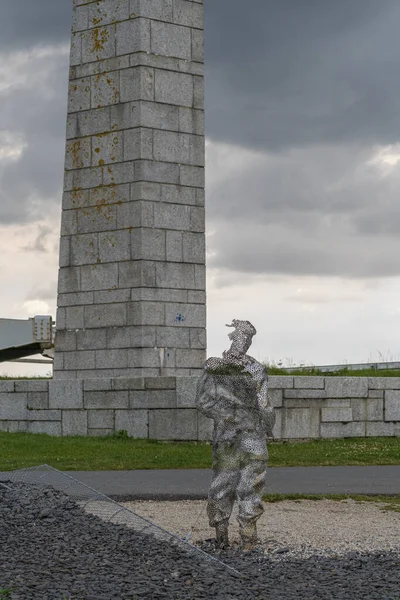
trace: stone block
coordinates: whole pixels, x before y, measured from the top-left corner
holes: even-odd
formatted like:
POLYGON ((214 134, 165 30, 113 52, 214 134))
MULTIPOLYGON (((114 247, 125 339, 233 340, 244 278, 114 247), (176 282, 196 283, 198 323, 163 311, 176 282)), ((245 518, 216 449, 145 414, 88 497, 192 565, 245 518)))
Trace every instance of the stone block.
MULTIPOLYGON (((36 379, 31 380, 16 380, 15 383, 15 392, 48 392, 49 384, 50 380, 42 379, 44 380, 36 379)), ((4 390, 0 384, 0 392, 7 391, 14 391, 7 389, 6 385, 4 390)), ((0 381, 0 383, 10 383, 12 386, 14 383, 13 381, 0 381)))
POLYGON ((77 233, 87 233, 107 231, 114 231, 117 227, 117 209, 116 205, 102 205, 94 207, 86 207, 77 211, 77 233))
POLYGON ((159 377, 146 377, 144 380, 145 390, 176 390, 176 377, 159 377))
POLYGON ((84 329, 76 333, 77 341, 77 350, 97 350, 106 348, 107 343, 106 341, 107 337, 107 333, 105 329, 84 329))
POLYGON ((204 33, 201 31, 192 30, 192 47, 191 49, 192 61, 204 63, 204 33))
POLYGON ((125 161, 131 160, 146 159, 152 160, 153 156, 153 132, 151 129, 143 128, 136 128, 134 129, 126 130, 124 133, 124 149, 123 153, 125 161))
MULTIPOLYGON (((148 101, 153 101, 155 94, 155 76, 154 69, 140 66, 129 69, 122 70, 120 74, 120 101, 123 103, 141 100, 148 101)), ((163 101, 156 97, 156 101, 163 102, 163 101)))
POLYGON ((102 167, 103 171, 103 180, 105 185, 109 186, 130 183, 134 178, 134 174, 135 166, 133 162, 124 161, 126 162, 106 166, 102 167))
POLYGON ((400 377, 369 377, 368 380, 368 386, 370 390, 400 390, 400 377))
POLYGON ((326 397, 331 398, 358 398, 356 397, 364 398, 368 397, 368 379, 359 377, 326 377, 325 383, 326 397))
POLYGON ((353 413, 353 421, 383 421, 383 399, 376 398, 370 398, 366 399, 351 399, 351 405, 353 413))
POLYGON ((129 260, 131 255, 130 242, 130 234, 129 230, 123 230, 119 231, 115 231, 99 233, 98 236, 99 260, 103 263, 117 262, 129 260))
POLYGON ((99 379, 94 379, 96 378, 88 379, 83 379, 83 388, 84 392, 91 391, 110 391, 115 388, 113 388, 113 380, 110 378, 103 378, 99 379))
POLYGON ((131 302, 128 306, 128 325, 165 325, 165 305, 160 302, 131 302))
POLYGON ((274 408, 279 408, 283 406, 283 391, 280 389, 268 389, 268 398, 274 408))
POLYGON ((383 398, 384 396, 384 391, 382 390, 373 390, 369 389, 368 396, 370 398, 383 398))
MULTIPOLYGON (((206 292, 204 291, 188 291, 188 302, 191 303, 205 304, 206 302, 206 292)), ((195 270, 195 281, 196 279, 196 268, 195 270)))
POLYGON ((158 410, 149 410, 149 438, 161 440, 196 440, 198 435, 197 430, 197 409, 162 409, 158 410))
POLYGON ((72 33, 71 37, 70 54, 70 67, 72 71, 73 67, 80 64, 82 60, 82 46, 81 33, 72 33))
POLYGON ((131 377, 133 378, 120 377, 112 381, 114 390, 145 390, 145 379, 142 377, 131 377))
POLYGON ((62 410, 62 436, 86 436, 88 432, 88 412, 83 410, 62 410))
POLYGON ((84 327, 84 308, 77 306, 71 306, 65 308, 65 324, 67 328, 72 329, 76 329, 84 327))
POLYGON ((82 291, 106 290, 118 287, 118 264, 107 264, 94 264, 83 266, 80 272, 81 274, 81 287, 82 291))
POLYGON ((275 424, 273 430, 273 439, 282 439, 282 410, 280 409, 275 409, 275 413, 276 419, 275 424))
MULTIPOLYGON (((163 162, 143 160, 138 160, 135 164, 135 179, 138 181, 144 181, 157 183, 174 184, 178 184, 180 177, 180 168, 178 164, 167 163, 163 162)), ((155 227, 159 227, 156 223, 155 227)), ((170 228, 169 226, 164 228, 170 228)))
MULTIPOLYGON (((15 390, 15 384, 20 382, 14 381, 10 380, 0 380, 0 393, 11 393, 15 391, 28 391, 27 389, 23 389, 15 390)), ((22 383, 26 384, 28 382, 21 382, 22 383)))
POLYGON ((27 419, 28 410, 27 409, 27 393, 10 393, 4 392, 0 394, 0 420, 23 420, 27 419))
POLYGON ((297 389, 324 389, 325 383, 325 377, 320 376, 316 377, 312 376, 299 376, 294 378, 294 387, 297 389))
POLYGON ((343 399, 330 398, 326 399, 321 402, 321 406, 328 408, 337 407, 344 408, 348 408, 352 407, 351 400, 349 399, 343 399))
POLYGON ((153 368, 158 369, 162 368, 162 364, 163 354, 162 349, 152 348, 129 348, 128 351, 128 362, 130 366, 136 367, 153 368))
POLYGON ((71 238, 71 266, 86 265, 91 265, 97 263, 98 257, 98 244, 97 234, 96 233, 76 235, 71 238))
POLYGON ((204 234, 202 233, 183 232, 183 262, 188 263, 196 263, 205 264, 206 257, 205 238, 204 234))
POLYGON ((84 110, 89 110, 91 107, 91 83, 89 77, 76 80, 69 82, 68 105, 68 113, 71 113, 84 110))
POLYGON ((88 418, 88 429, 109 429, 114 430, 114 410, 87 410, 88 418))
POLYGON ((178 231, 166 231, 166 260, 173 262, 183 262, 183 251, 182 232, 178 231))
POLYGON ((198 435, 197 439, 200 441, 211 441, 213 432, 214 425, 214 421, 212 419, 205 417, 202 413, 198 412, 198 435))
POLYGON ((177 404, 176 390, 149 390, 145 391, 135 390, 131 390, 129 395, 130 395, 129 407, 132 409, 138 409, 145 408, 147 409, 176 408, 177 404))
MULTIPOLYGON (((179 106, 193 107, 194 90, 193 79, 191 75, 184 73, 179 73, 170 71, 166 71, 156 68, 154 76, 154 84, 155 90, 154 99, 157 102, 179 106)), ((129 98, 129 100, 134 100, 140 98, 129 98)), ((142 98, 145 99, 153 99, 151 98, 142 98)))
POLYGON ((61 422, 49 421, 33 421, 28 423, 27 422, 26 432, 34 434, 46 434, 52 436, 57 436, 57 437, 61 436, 61 422))
POLYGON ((189 230, 190 224, 190 218, 191 212, 190 207, 186 206, 186 205, 158 203, 154 205, 154 225, 156 228, 182 231, 189 230))
POLYGON ((62 267, 69 267, 70 265, 70 238, 68 237, 61 237, 60 241, 59 254, 59 266, 62 267))
POLYGON ((127 289, 111 289, 107 290, 94 291, 94 304, 102 304, 119 303, 128 302, 131 298, 131 290, 127 289))
POLYGON ((118 23, 116 29, 116 54, 121 55, 139 52, 151 52, 150 39, 150 20, 140 18, 136 18, 118 23))
POLYGON ((396 435, 395 430, 395 423, 391 422, 366 422, 366 437, 392 437, 396 435))
POLYGON ((123 137, 122 132, 114 131, 116 132, 98 134, 91 137, 91 162, 92 166, 112 164, 113 163, 122 162, 124 156, 123 137))
POLYGON ((197 377, 177 377, 176 382, 176 388, 177 408, 192 408, 196 407, 196 396, 197 386, 199 378, 197 377))
POLYGON ((32 409, 28 409, 27 416, 27 421, 61 421, 61 410, 52 410, 44 409, 38 410, 32 409))
POLYGON ((139 113, 139 126, 159 130, 178 131, 180 126, 180 110, 177 106, 167 105, 159 103, 141 101, 143 102, 138 103, 138 107, 130 114, 139 113))
POLYGON ((180 322, 184 327, 206 328, 206 309, 205 305, 191 304, 167 303, 165 306, 165 322, 166 326, 179 326, 180 322))
POLYGON ((338 422, 342 423, 347 422, 351 422, 353 419, 352 408, 340 408, 321 408, 321 422, 338 422))
POLYGON ((129 227, 146 227, 150 228, 154 227, 153 206, 150 202, 132 201, 132 202, 120 204, 117 208, 117 224, 120 228, 129 227))
POLYGON ((165 289, 149 288, 144 287, 142 288, 131 289, 131 297, 133 301, 137 302, 141 300, 145 301, 160 302, 168 302, 187 303, 188 293, 186 290, 165 289))
POLYGON ((95 367, 95 351, 90 350, 84 351, 68 352, 64 354, 64 367, 67 371, 70 370, 77 370, 75 371, 94 369, 95 367))
POLYGON ((28 409, 40 410, 49 409, 49 395, 48 390, 44 392, 28 392, 27 405, 28 409))
POLYGON ((194 368, 201 369, 206 359, 206 353, 205 349, 176 349, 176 364, 177 368, 194 368))
MULTIPOLYGON (((91 103, 89 108, 98 109, 117 104, 121 101, 122 103, 122 92, 120 88, 120 75, 118 70, 114 72, 110 72, 103 74, 98 74, 91 77, 90 85, 91 103)), ((122 84, 122 76, 121 78, 121 86, 122 84)))
POLYGON ((80 6, 75 6, 73 13, 72 32, 84 31, 84 30, 88 29, 89 24, 88 13, 88 6, 84 5, 80 6))
POLYGON ((191 207, 190 212, 190 230, 194 232, 199 232, 204 233, 205 229, 205 211, 204 207, 191 207))
POLYGON ((319 438, 320 418, 319 409, 303 408, 305 409, 282 409, 282 437, 286 439, 294 439, 319 438))
POLYGON ((125 347, 125 349, 116 349, 96 350, 96 362, 95 367, 96 369, 119 368, 128 368, 128 351, 125 347))
POLYGON ((288 399, 323 399, 327 398, 327 393, 325 390, 313 389, 284 389, 284 397, 288 399))
POLYGON ((146 0, 130 0, 130 9, 131 15, 135 15, 137 17, 143 17, 160 21, 169 22, 173 22, 173 11, 172 0, 152 0, 150 3, 146 0))
POLYGON ((95 187, 102 185, 103 174, 102 167, 93 167, 71 171, 72 177, 72 188, 65 188, 65 191, 71 191, 78 188, 87 189, 95 187))
POLYGON ((81 293, 73 292, 71 293, 61 294, 60 292, 58 295, 58 306, 61 307, 76 306, 88 304, 93 304, 94 297, 92 292, 85 292, 81 293))
POLYGON ((166 231, 159 229, 148 229, 142 228, 140 229, 132 229, 131 234, 131 258, 134 260, 147 260, 166 261, 166 231))
POLYGON ((173 263, 161 262, 156 264, 156 283, 157 287, 162 288, 189 289, 194 289, 195 285, 193 265, 180 263, 173 263))
POLYGON ((204 29, 204 12, 202 4, 187 0, 173 0, 173 10, 174 22, 189 28, 195 28, 200 30, 204 29))
POLYGON ((202 167, 187 165, 181 165, 180 170, 180 184, 183 186, 189 186, 193 187, 204 188, 205 182, 205 177, 204 168, 202 167))
POLYGON ((187 187, 179 185, 161 185, 160 197, 155 198, 156 201, 161 200, 161 202, 173 204, 193 205, 197 205, 197 190, 191 187, 187 187))
POLYGON ((85 138, 74 139, 67 141, 66 148, 65 169, 68 170, 86 168, 91 166, 91 138, 87 137, 85 138))
POLYGON ((55 381, 53 380, 49 382, 49 409, 79 409, 83 408, 83 385, 82 380, 65 380, 55 381))
POLYGON ((84 32, 81 34, 82 44, 82 62, 86 63, 108 59, 115 56, 116 52, 115 45, 115 41, 116 29, 114 24, 107 26, 94 28, 84 32))
POLYGON ((336 438, 359 437, 365 437, 366 426, 366 422, 358 422, 338 423, 321 423, 320 438, 336 438))
POLYGON ((85 328, 99 328, 104 327, 125 326, 127 323, 127 309, 126 305, 121 303, 122 304, 107 304, 88 306, 85 307, 85 328))
POLYGON ((204 109, 204 78, 200 76, 194 76, 193 81, 193 108, 198 109, 204 109))
POLYGON ((386 390, 385 393, 385 421, 400 421, 400 391, 394 391, 386 390))
POLYGON ((140 439, 148 439, 149 415, 149 411, 145 410, 115 410, 115 432, 122 431, 126 431, 129 437, 140 439))
POLYGON ((111 110, 109 106, 103 108, 91 110, 69 115, 68 120, 71 124, 71 132, 76 134, 70 137, 91 136, 104 133, 110 131, 111 127, 111 110), (75 117, 75 126, 74 123, 73 117, 75 117))
MULTIPOLYGON (((204 111, 200 110, 196 110, 191 108, 185 107, 179 107, 179 131, 200 136, 203 136, 205 127, 204 118, 204 111)), ((204 145, 204 141, 200 142, 204 145)))
MULTIPOLYGON (((207 338, 205 329, 197 328, 190 328, 190 347, 200 349, 206 349, 207 345, 207 338)), ((190 302, 190 297, 189 300, 190 302)))
POLYGON ((88 391, 84 393, 84 405, 85 409, 106 409, 110 410, 115 409, 127 409, 129 405, 129 396, 128 391, 116 391, 88 391))
POLYGON ((107 329, 107 348, 154 348, 156 345, 156 328, 153 326, 132 326, 134 327, 114 328, 107 329))
POLYGON ((114 0, 101 0, 88 5, 88 18, 89 28, 98 27, 115 23, 120 21, 124 21, 130 19, 130 9, 129 0, 118 0, 117 2, 114 0))
POLYGON ((167 327, 157 327, 156 332, 156 346, 159 348, 190 348, 190 332, 189 328, 167 327))
POLYGON ((188 60, 191 60, 191 32, 189 28, 183 27, 168 23, 157 21, 151 21, 151 50, 152 54, 188 60))

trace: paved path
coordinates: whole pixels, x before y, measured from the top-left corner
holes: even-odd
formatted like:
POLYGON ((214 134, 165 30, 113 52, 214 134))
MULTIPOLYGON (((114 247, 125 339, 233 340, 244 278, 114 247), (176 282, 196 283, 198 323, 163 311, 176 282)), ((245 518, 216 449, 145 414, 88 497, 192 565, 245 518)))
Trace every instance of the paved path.
MULTIPOLYGON (((400 466, 347 466, 345 467, 303 467, 269 468, 266 493, 296 494, 333 494, 400 495, 400 466)), ((203 469, 195 470, 147 470, 125 471, 105 471, 87 472, 69 471, 68 474, 80 481, 107 495, 120 500, 149 499, 168 500, 193 499, 206 499, 211 475, 210 470, 203 469)))

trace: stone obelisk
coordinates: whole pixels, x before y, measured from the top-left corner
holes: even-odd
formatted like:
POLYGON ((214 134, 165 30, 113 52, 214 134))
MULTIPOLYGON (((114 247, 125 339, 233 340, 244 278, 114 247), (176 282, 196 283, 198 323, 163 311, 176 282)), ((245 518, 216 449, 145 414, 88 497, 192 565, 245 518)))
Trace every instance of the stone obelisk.
POLYGON ((206 341, 204 182, 204 41, 202 0, 74 0, 66 147, 65 176, 62 212, 56 346, 54 369, 54 378, 191 376, 198 374, 205 359, 206 341))

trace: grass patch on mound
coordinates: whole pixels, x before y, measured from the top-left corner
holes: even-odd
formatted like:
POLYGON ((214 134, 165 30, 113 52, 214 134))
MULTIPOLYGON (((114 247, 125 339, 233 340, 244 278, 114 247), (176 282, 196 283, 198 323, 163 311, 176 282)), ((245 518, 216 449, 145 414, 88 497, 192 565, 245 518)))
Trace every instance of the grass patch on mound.
MULTIPOLYGON (((61 470, 110 470, 210 468, 212 459, 210 444, 197 442, 163 442, 128 438, 122 431, 119 435, 103 437, 55 437, 42 434, 12 433, 0 432, 0 472, 46 464, 61 470)), ((354 438, 297 442, 268 442, 269 467, 371 465, 400 465, 400 438, 379 437, 381 438, 354 438)))

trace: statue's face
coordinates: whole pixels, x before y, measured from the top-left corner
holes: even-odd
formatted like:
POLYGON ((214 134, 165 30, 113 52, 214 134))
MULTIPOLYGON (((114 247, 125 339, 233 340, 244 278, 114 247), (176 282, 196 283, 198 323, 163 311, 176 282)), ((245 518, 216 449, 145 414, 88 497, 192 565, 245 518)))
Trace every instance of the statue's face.
POLYGON ((230 349, 233 353, 238 354, 246 354, 251 345, 252 341, 252 336, 243 332, 239 329, 235 329, 235 330, 228 334, 228 336, 232 343, 230 349))

